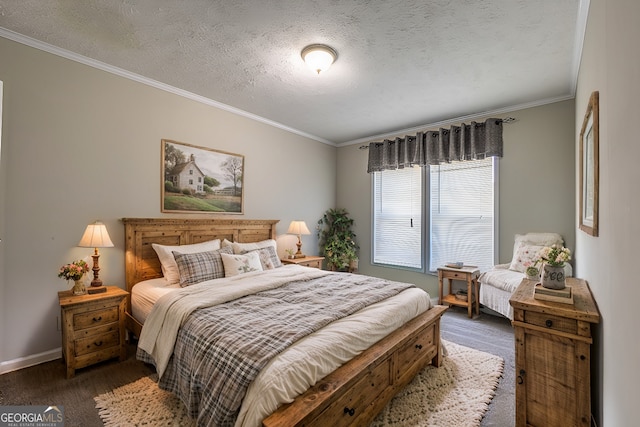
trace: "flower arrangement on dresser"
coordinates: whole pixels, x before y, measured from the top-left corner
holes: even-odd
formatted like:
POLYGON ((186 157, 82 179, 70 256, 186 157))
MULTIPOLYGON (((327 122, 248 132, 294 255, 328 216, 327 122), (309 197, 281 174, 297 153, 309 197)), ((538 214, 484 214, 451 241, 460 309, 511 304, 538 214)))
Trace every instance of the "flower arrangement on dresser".
POLYGON ((565 289, 565 263, 571 260, 571 251, 563 246, 554 243, 553 245, 542 248, 539 253, 539 260, 542 264, 542 268, 541 283, 543 287, 551 289, 565 289))
POLYGON ((72 290, 74 295, 83 295, 86 291, 84 284, 82 283, 82 279, 85 273, 89 272, 89 265, 83 260, 76 260, 69 264, 66 264, 59 268, 58 277, 63 278, 68 281, 69 280, 74 280, 74 286, 72 290))

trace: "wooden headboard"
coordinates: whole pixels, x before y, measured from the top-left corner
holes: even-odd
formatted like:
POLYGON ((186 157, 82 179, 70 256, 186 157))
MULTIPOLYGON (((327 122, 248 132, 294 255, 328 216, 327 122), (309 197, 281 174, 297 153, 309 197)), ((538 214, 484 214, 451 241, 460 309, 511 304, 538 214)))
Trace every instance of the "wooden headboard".
POLYGON ((227 240, 240 243, 256 242, 267 239, 276 239, 276 225, 280 220, 210 219, 145 218, 122 218, 125 228, 125 275, 127 291, 131 292, 134 285, 140 281, 162 277, 161 266, 158 257, 150 244, 155 243, 166 245, 180 245, 197 243, 214 239, 227 240))

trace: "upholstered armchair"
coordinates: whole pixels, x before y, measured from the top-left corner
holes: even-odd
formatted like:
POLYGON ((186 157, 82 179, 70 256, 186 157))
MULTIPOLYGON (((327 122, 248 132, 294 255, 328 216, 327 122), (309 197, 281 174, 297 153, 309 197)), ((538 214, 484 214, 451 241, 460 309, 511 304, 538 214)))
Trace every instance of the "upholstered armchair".
MULTIPOLYGON (((521 235, 516 235, 514 243, 513 256, 510 263, 496 265, 491 269, 479 275, 480 289, 480 302, 483 306, 512 320, 513 316, 513 309, 509 303, 510 297, 521 282, 526 276, 525 272, 527 267, 533 264, 537 258, 538 252, 544 247, 554 244, 563 245, 563 237, 556 233, 529 233, 521 235)), ((572 277, 572 266, 566 262, 565 267, 565 277, 572 277)))

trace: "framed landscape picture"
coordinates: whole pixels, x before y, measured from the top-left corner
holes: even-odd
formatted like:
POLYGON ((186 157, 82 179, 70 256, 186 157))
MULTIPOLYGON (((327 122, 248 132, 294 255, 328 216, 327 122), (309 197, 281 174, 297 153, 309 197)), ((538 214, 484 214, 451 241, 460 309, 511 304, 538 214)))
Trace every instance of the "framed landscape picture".
POLYGON ((580 135, 580 209, 579 228, 583 231, 592 236, 598 236, 598 216, 599 194, 599 92, 596 91, 591 94, 585 115, 580 135))
POLYGON ((169 213, 174 212, 243 214, 243 192, 244 156, 226 152, 163 139, 161 143, 162 153, 161 176, 162 180, 161 191, 161 211, 169 213))

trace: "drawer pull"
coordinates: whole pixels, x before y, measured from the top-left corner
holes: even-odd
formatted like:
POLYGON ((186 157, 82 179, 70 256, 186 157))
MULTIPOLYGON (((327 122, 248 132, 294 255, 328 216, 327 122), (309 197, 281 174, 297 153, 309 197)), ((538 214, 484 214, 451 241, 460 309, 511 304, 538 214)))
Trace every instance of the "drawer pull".
POLYGON ((546 327, 551 328, 553 324, 552 320, 548 319, 545 322, 546 327))
POLYGON ((420 344, 416 344, 415 347, 416 349, 420 350, 422 349, 422 345, 420 344))
POLYGON ((103 345, 103 341, 98 341, 100 342, 94 342, 94 344, 97 348, 98 347, 103 345))
POLYGON ((520 369, 519 374, 517 378, 517 383, 519 384, 523 384, 524 381, 523 376, 525 375, 526 371, 524 369, 520 369))
POLYGON ((355 410, 356 409, 352 408, 345 407, 344 409, 344 413, 347 414, 349 414, 349 416, 353 416, 355 414, 355 410))
POLYGON ((93 322, 98 322, 102 320, 102 316, 98 316, 100 317, 95 318, 97 317, 93 317, 93 322))

